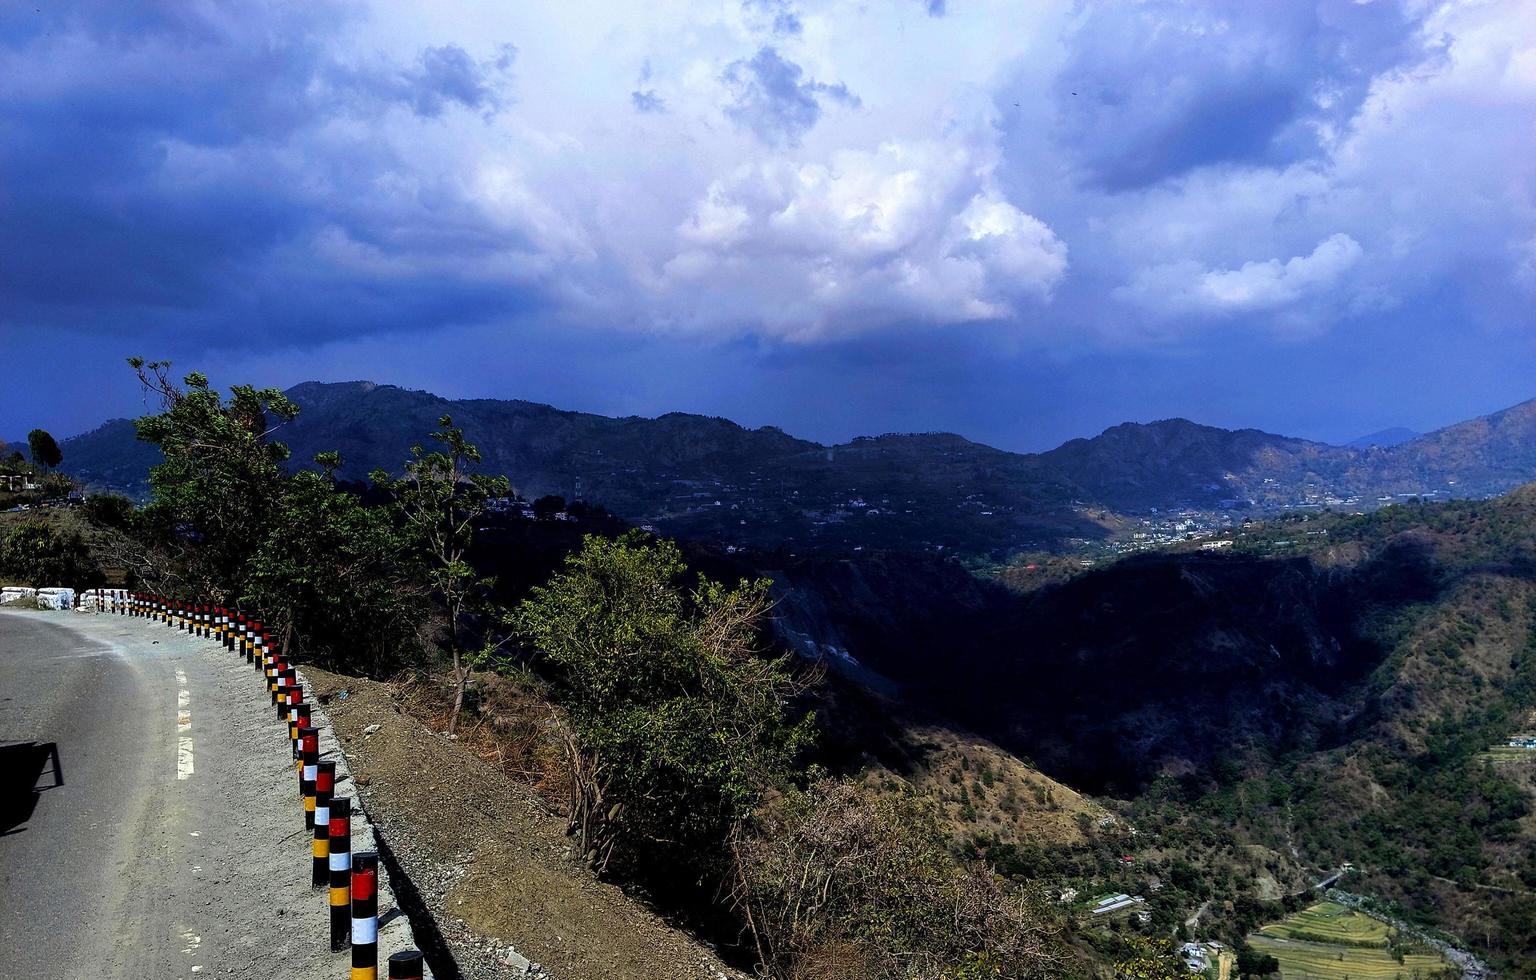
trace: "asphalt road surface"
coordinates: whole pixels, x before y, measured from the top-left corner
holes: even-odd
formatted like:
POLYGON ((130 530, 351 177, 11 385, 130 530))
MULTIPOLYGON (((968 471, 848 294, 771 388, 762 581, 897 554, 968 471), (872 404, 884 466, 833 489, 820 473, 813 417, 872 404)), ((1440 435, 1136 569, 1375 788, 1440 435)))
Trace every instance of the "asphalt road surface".
MULTIPOLYGON (((287 739, 255 671, 221 646, 145 620, 98 614, 0 610, 0 740, 56 741, 64 785, 38 792, 0 820, 0 960, 6 976, 36 978, 346 977, 347 955, 329 952, 326 895, 311 888, 309 851, 287 739)), ((34 776, 0 771, 0 792, 16 798, 12 784, 34 776)), ((38 786, 54 782, 45 768, 38 786)))

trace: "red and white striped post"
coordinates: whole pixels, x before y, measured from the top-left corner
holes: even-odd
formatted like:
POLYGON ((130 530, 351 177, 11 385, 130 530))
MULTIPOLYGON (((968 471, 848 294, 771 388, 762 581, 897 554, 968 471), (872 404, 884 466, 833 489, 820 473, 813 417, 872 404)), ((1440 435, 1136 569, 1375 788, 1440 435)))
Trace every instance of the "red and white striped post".
POLYGON ((332 761, 322 761, 317 764, 316 791, 316 805, 312 846, 312 885, 317 888, 327 887, 329 881, 329 832, 330 808, 334 794, 336 762, 332 761))
POLYGON ((291 746, 293 757, 300 765, 301 754, 300 733, 303 728, 311 727, 311 720, 312 710, 310 704, 301 701, 294 704, 290 713, 289 726, 291 746))
POLYGON ((351 931, 352 959, 351 980, 377 980, 378 952, 377 946, 378 924, 378 856, 375 852, 365 851, 353 855, 350 886, 351 894, 351 931))
POLYGON ((339 951, 347 945, 350 922, 350 874, 351 870, 350 813, 350 799, 346 797, 333 797, 329 813, 328 860, 330 879, 331 944, 333 951, 339 951))
POLYGON ((315 784, 318 761, 318 729, 310 725, 300 731, 301 755, 299 772, 300 794, 302 798, 305 814, 305 828, 312 828, 315 814, 315 784))

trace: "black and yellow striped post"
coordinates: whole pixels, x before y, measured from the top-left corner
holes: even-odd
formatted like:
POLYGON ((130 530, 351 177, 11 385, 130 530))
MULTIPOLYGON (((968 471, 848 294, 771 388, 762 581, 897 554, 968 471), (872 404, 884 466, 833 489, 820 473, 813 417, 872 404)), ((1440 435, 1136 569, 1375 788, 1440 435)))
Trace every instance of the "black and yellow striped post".
POLYGON ((365 851, 353 855, 351 874, 351 933, 352 959, 351 980, 377 980, 378 972, 378 856, 375 852, 365 851))
POLYGON ((424 980, 425 972, 424 955, 417 949, 407 949, 391 954, 388 960, 388 980, 424 980))
POLYGON ((350 836, 350 799, 346 797, 333 797, 329 812, 328 861, 330 883, 329 896, 331 919, 331 944, 333 951, 339 951, 347 946, 350 923, 350 873, 351 869, 350 836))
POLYGON ((316 804, 312 850, 312 885, 317 888, 326 887, 329 882, 329 831, 330 809, 334 794, 336 762, 332 761, 323 761, 317 764, 316 791, 316 804))

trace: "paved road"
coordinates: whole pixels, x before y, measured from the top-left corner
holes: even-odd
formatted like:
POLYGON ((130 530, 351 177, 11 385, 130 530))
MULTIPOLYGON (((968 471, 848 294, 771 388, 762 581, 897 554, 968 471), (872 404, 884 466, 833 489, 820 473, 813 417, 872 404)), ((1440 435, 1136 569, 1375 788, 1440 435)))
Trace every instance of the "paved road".
POLYGON ((347 959, 329 952, 326 898, 309 887, 309 855, 285 735, 254 671, 217 645, 143 620, 103 615, 0 610, 0 740, 37 739, 58 742, 65 785, 37 794, 35 808, 21 823, 0 822, 0 961, 7 976, 37 978, 345 977, 347 959))

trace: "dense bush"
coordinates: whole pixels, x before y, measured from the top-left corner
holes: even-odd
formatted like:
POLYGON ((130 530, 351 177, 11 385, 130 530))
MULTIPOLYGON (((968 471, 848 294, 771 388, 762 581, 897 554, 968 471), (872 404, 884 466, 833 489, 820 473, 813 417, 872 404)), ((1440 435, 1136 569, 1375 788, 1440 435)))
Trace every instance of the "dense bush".
POLYGON ((274 520, 248 563, 241 594, 285 633, 290 629, 304 656, 330 668, 361 666, 376 674, 411 661, 418 621, 428 619, 426 589, 409 585, 408 548, 384 509, 366 507, 353 495, 338 491, 326 475, 305 470, 287 481, 274 513, 274 520))
POLYGON ((100 569, 92 558, 85 542, 78 533, 62 531, 50 524, 37 521, 24 521, 11 527, 0 542, 0 576, 32 587, 62 586, 76 588, 94 587, 102 582, 100 569))
POLYGON ((690 587, 684 581, 685 564, 675 544, 634 533, 616 541, 590 536, 547 585, 535 589, 520 608, 516 623, 558 676, 560 697, 575 730, 569 749, 573 781, 571 819, 583 853, 600 868, 616 856, 624 863, 699 870, 720 854, 729 831, 754 808, 764 791, 782 782, 810 730, 810 719, 791 720, 785 704, 795 687, 784 659, 764 655, 757 636, 767 604, 767 584, 743 582, 733 589, 701 578, 690 587))

